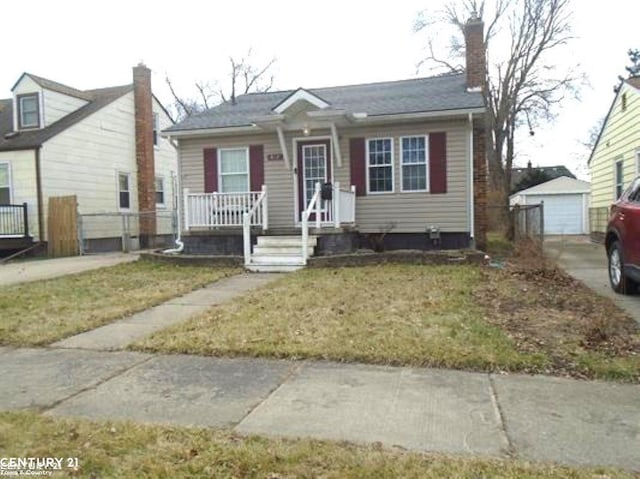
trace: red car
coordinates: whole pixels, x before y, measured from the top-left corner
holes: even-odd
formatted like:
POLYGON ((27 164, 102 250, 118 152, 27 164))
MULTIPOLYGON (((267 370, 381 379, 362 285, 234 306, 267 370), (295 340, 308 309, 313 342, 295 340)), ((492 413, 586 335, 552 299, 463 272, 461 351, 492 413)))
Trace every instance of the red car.
POLYGON ((609 261, 609 277, 611 286, 616 293, 627 294, 637 293, 640 282, 640 177, 637 177, 611 208, 605 243, 607 253, 609 261))

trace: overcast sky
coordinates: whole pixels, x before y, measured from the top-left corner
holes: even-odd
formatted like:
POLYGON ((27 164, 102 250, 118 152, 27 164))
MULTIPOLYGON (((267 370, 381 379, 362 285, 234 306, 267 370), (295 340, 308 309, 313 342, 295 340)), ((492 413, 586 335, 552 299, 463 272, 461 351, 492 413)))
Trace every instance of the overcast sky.
MULTIPOLYGON (((327 0, 314 4, 298 1, 163 1, 111 0, 107 2, 33 0, 29 2, 5 2, 0 9, 4 20, 2 30, 3 58, 0 70, 0 97, 9 97, 11 88, 22 72, 26 71, 81 89, 125 84, 131 82, 131 67, 142 61, 153 70, 154 91, 164 103, 171 100, 163 79, 169 74, 178 91, 191 95, 194 81, 224 81, 228 71, 228 56, 240 57, 252 47, 259 63, 277 57, 275 69, 275 89, 308 88, 429 76, 429 71, 416 72, 416 65, 424 55, 425 36, 413 33, 412 26, 418 12, 426 7, 433 8, 442 0, 367 1, 327 0)), ((519 163, 523 165, 530 159, 534 165, 564 164, 581 177, 588 178, 586 163, 587 152, 580 145, 598 119, 605 115, 613 98, 613 87, 627 62, 626 50, 640 47, 637 21, 640 17, 640 0, 610 0, 604 3, 574 0, 573 31, 577 38, 564 50, 566 62, 580 63, 591 84, 582 88, 580 100, 565 102, 554 124, 539 129, 520 146, 519 163)))

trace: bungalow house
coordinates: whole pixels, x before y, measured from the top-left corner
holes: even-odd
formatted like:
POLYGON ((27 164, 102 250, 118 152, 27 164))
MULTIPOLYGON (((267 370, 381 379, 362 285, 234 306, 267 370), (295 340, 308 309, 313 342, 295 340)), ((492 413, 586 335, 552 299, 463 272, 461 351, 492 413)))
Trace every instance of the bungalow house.
MULTIPOLYGON (((174 144, 158 135, 159 131, 172 125, 173 121, 151 92, 151 71, 142 64, 133 68, 133 82, 127 85, 88 90, 80 90, 28 73, 22 74, 11 90, 12 98, 0 101, 0 250, 25 248, 34 242, 48 242, 47 222, 49 198, 76 195, 79 213, 125 213, 150 212, 151 218, 136 224, 132 232, 150 245, 160 233, 153 217, 156 208, 170 207, 177 170, 177 154, 174 144)), ((92 251, 121 248, 120 221, 106 221, 85 238, 92 251)))
POLYGON ((640 77, 633 77, 622 81, 617 91, 588 162, 591 175, 591 193, 590 226, 591 235, 594 240, 603 241, 607 225, 609 208, 620 196, 636 175, 640 174, 640 77))
POLYGON ((163 132, 178 143, 181 185, 184 190, 182 240, 187 253, 243 254, 248 269, 264 271, 301 268, 310 254, 331 254, 384 245, 387 249, 483 248, 485 244, 486 212, 486 167, 483 88, 485 76, 485 54, 482 21, 473 18, 466 26, 467 70, 463 73, 398 81, 323 88, 247 94, 186 119, 163 132))

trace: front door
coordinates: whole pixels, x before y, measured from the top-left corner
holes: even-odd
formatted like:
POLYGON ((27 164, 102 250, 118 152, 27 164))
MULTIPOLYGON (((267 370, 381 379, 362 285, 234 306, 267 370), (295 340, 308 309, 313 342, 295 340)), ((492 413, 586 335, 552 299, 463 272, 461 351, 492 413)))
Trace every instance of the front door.
MULTIPOLYGON (((331 158, 330 141, 328 140, 311 140, 298 143, 298 149, 297 153, 298 163, 297 167, 299 218, 308 205, 314 195, 316 182, 322 184, 331 180, 331 158)), ((324 200, 321 205, 323 214, 328 206, 324 200)), ((310 219, 315 221, 315 214, 311 214, 310 219)))

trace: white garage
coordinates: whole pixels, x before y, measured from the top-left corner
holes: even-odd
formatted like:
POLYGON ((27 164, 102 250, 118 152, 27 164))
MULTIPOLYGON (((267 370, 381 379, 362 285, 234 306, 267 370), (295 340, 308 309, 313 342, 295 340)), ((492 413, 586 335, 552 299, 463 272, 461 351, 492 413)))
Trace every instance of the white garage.
POLYGON ((588 234, 589 230, 588 219, 588 214, 590 191, 590 183, 583 181, 563 176, 518 192, 510 196, 510 204, 530 205, 544 203, 544 234, 571 235, 588 234))

